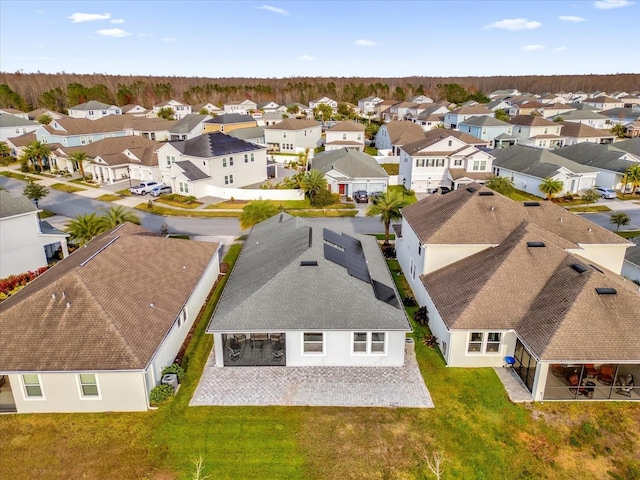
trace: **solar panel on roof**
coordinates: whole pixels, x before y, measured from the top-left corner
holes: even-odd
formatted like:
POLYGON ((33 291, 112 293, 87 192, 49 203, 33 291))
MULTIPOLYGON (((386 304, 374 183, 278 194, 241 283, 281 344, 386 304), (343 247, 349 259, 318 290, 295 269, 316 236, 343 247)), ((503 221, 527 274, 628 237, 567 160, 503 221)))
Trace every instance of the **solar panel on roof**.
POLYGON ((326 241, 338 246, 342 247, 343 245, 343 237, 332 231, 326 228, 323 228, 323 239, 326 241))
POLYGON ((576 263, 570 265, 572 269, 573 269, 579 273, 583 273, 589 270, 583 265, 578 263, 576 263))
POLYGON ((376 299, 380 300, 384 302, 397 308, 401 308, 394 290, 382 283, 372 279, 372 283, 376 299))
POLYGON ((349 274, 367 283, 371 283, 371 279, 366 262, 358 258, 354 258, 353 256, 346 255, 347 265, 347 269, 349 274))
POLYGON ((327 244, 324 244, 324 258, 330 261, 346 268, 347 267, 346 254, 342 251, 327 244))

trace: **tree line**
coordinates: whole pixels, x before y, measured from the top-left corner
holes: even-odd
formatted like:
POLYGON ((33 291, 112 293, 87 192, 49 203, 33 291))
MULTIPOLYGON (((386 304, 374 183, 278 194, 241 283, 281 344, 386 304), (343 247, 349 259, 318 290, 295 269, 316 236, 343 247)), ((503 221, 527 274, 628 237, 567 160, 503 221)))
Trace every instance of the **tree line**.
POLYGON ((435 100, 446 100, 454 93, 466 92, 466 98, 483 98, 496 89, 515 88, 523 92, 537 93, 569 91, 636 91, 640 82, 640 74, 527 76, 455 77, 356 78, 352 77, 230 78, 124 76, 97 74, 86 75, 61 72, 56 74, 18 72, 0 72, 0 107, 27 111, 37 108, 45 108, 62 112, 72 106, 91 100, 117 105, 140 104, 148 107, 172 98, 192 105, 209 102, 220 105, 228 101, 248 98, 256 102, 274 101, 280 104, 301 103, 306 105, 312 100, 325 96, 341 102, 357 103, 360 98, 375 96, 389 100, 405 100, 413 96, 424 94, 435 100))

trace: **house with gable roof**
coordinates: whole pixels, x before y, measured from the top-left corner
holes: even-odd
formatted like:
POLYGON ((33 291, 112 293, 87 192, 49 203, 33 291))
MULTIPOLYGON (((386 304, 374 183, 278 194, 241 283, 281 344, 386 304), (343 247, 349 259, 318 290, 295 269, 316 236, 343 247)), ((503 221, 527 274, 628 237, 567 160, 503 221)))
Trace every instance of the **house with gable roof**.
POLYGON ((585 124, 574 122, 569 122, 564 121, 558 122, 562 127, 562 134, 566 137, 565 144, 567 146, 585 142, 607 144, 615 142, 616 136, 608 130, 601 129, 597 129, 585 124))
POLYGON ((249 99, 238 101, 231 101, 227 102, 223 105, 223 109, 225 114, 236 114, 249 115, 253 111, 257 109, 257 104, 249 99))
POLYGON ((444 125, 444 114, 450 111, 448 108, 442 105, 436 104, 422 104, 415 108, 415 114, 409 114, 406 119, 421 126, 424 132, 426 132, 444 125))
POLYGON ((374 192, 386 192, 389 182, 389 176, 373 157, 359 151, 347 148, 322 152, 313 157, 311 164, 312 168, 321 172, 325 175, 329 191, 352 197, 356 191, 363 190, 370 194, 374 192))
POLYGON ((69 117, 74 118, 83 118, 92 120, 96 120, 104 117, 108 115, 120 115, 123 113, 121 108, 115 105, 110 105, 98 101, 93 100, 71 107, 68 110, 69 117))
MULTIPOLYGON (((576 109, 562 114, 560 116, 563 122, 577 123, 584 124, 597 129, 603 130, 608 128, 610 121, 606 116, 591 110, 576 109)), ((553 120, 558 117, 548 117, 547 120, 553 120)))
POLYGON ((29 133, 34 132, 40 128, 41 124, 31 120, 26 119, 6 113, 0 113, 0 141, 5 141, 10 138, 15 137, 29 133))
POLYGON ((201 197, 211 195, 210 187, 219 187, 239 188, 267 180, 267 171, 266 148, 219 132, 205 134, 186 140, 167 143, 161 146, 157 151, 161 181, 172 188, 173 192, 189 196, 201 197))
POLYGON ((624 101, 617 98, 610 97, 605 95, 601 95, 593 98, 585 99, 582 103, 589 105, 593 107, 598 111, 609 110, 616 108, 624 108, 624 101))
POLYGON ((218 132, 229 134, 231 132, 237 129, 248 128, 252 128, 258 126, 256 121, 252 116, 236 113, 228 114, 219 115, 204 121, 203 124, 203 134, 218 132))
POLYGON ((14 197, 8 192, 0 189, 0 258, 0 278, 36 270, 49 264, 51 259, 60 251, 63 257, 69 256, 66 239, 69 235, 52 227, 48 222, 40 220, 38 214, 42 211, 25 196, 14 197))
POLYGON ((517 137, 512 135, 512 125, 508 123, 489 116, 474 116, 460 123, 456 129, 460 131, 489 142, 490 148, 502 148, 517 144, 517 137))
POLYGON ((479 185, 470 185, 444 196, 431 196, 403 209, 402 224, 396 228, 397 257, 419 303, 427 308, 430 326, 447 364, 452 367, 505 366, 507 356, 514 373, 529 391, 533 400, 640 400, 640 390, 626 380, 628 375, 640 376, 640 354, 635 347, 640 340, 637 319, 640 314, 640 294, 633 284, 619 275, 630 242, 550 202, 516 202, 479 185))
POLYGON ((436 129, 425 133, 423 139, 403 145, 400 149, 399 177, 406 188, 414 191, 431 193, 436 189, 442 187, 457 188, 463 185, 477 181, 484 182, 492 176, 492 155, 468 143, 463 136, 475 138, 463 133, 444 129, 436 129))
POLYGON ((376 96, 369 96, 362 99, 358 100, 358 109, 362 116, 369 117, 370 112, 372 118, 375 116, 377 103, 378 104, 384 100, 376 96))
POLYGON ((513 124, 512 134, 518 138, 519 145, 541 148, 558 148, 564 145, 565 137, 561 135, 562 125, 553 122, 545 119, 540 116, 530 115, 520 115, 510 119, 509 123, 513 124))
POLYGON ((137 104, 128 104, 121 107, 122 114, 130 115, 140 117, 145 117, 150 114, 151 110, 141 105, 137 104))
POLYGON ((338 103, 337 101, 325 96, 323 97, 309 101, 309 107, 312 111, 320 105, 322 104, 329 105, 333 110, 335 112, 337 111, 338 103))
POLYGON ((558 193, 559 197, 566 193, 576 194, 584 190, 593 188, 597 184, 598 171, 594 168, 575 162, 548 150, 517 145, 507 148, 493 151, 493 170, 495 175, 510 178, 513 182, 516 188, 540 197, 545 196, 538 188, 546 178, 562 181, 563 189, 558 193))
POLYGON ((453 110, 444 114, 444 122, 445 128, 456 129, 460 123, 474 116, 485 116, 494 117, 496 113, 484 106, 478 105, 479 106, 461 107, 453 110))
POLYGON ((203 102, 193 106, 192 110, 194 113, 210 115, 211 116, 219 115, 223 113, 223 110, 216 105, 212 103, 208 102, 203 102))
POLYGON ((204 122, 213 118, 209 115, 193 114, 189 114, 178 121, 169 131, 170 137, 170 141, 183 140, 189 139, 202 134, 204 129, 204 122))
POLYGON ((229 367, 246 365, 279 367, 312 366, 358 366, 363 367, 402 366, 404 362, 405 338, 411 328, 375 238, 364 235, 351 235, 323 228, 282 212, 254 226, 227 282, 207 328, 214 338, 214 358, 216 367, 229 367), (312 295, 291 295, 296 285, 323 285, 312 295))
POLYGON ((264 127, 264 136, 270 153, 296 153, 303 152, 307 149, 315 149, 321 145, 322 131, 322 127, 321 123, 315 120, 299 119, 286 119, 281 122, 264 127))
POLYGON ((420 140, 425 138, 425 133, 420 126, 413 122, 407 121, 401 121, 399 122, 392 122, 382 125, 378 131, 375 138, 375 145, 378 150, 389 151, 391 156, 398 156, 402 145, 420 140))
POLYGON ((160 383, 163 368, 173 363, 219 274, 219 244, 164 238, 129 222, 100 235, 39 276, 20 291, 0 304, 0 374, 7 378, 0 400, 0 411, 23 413, 145 411, 150 408, 149 392, 160 383), (150 251, 155 261, 144 262, 150 251), (140 276, 143 261, 145 274, 140 276))
POLYGON ((185 116, 192 113, 192 107, 188 105, 173 99, 168 100, 152 106, 152 115, 156 117, 161 110, 167 108, 171 109, 173 112, 173 116, 175 120, 179 120, 185 116))
POLYGON ((325 150, 327 151, 344 148, 353 149, 360 151, 364 151, 365 127, 363 124, 352 121, 343 121, 326 130, 325 150))

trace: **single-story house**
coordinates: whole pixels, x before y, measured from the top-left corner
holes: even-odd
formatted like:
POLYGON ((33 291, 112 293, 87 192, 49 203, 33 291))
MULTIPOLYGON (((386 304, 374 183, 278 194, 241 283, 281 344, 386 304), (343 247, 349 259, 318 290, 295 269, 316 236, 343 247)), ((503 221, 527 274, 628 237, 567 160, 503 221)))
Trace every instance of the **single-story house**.
POLYGON ((163 368, 172 364, 219 274, 219 244, 165 238, 128 222, 100 235, 39 276, 20 291, 0 304, 0 372, 8 381, 2 388, 0 410, 20 413, 142 411, 149 409, 149 392, 160 383, 163 368), (153 260, 149 261, 149 252, 153 252, 153 260))
POLYGON ((323 228, 282 212, 253 227, 231 274, 206 331, 214 336, 214 357, 216 367, 251 366, 403 366, 406 334, 411 328, 375 237, 360 235, 352 236, 323 228))

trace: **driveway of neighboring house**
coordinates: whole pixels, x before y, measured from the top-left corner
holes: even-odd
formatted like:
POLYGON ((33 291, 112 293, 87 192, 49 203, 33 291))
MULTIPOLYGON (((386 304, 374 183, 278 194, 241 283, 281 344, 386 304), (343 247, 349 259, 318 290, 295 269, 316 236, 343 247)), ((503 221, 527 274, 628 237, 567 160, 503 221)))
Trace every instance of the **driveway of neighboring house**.
POLYGON ((190 403, 191 406, 321 406, 430 408, 434 406, 413 354, 405 354, 405 367, 297 367, 275 366, 240 367, 215 367, 212 353, 209 358, 195 393, 190 403))

